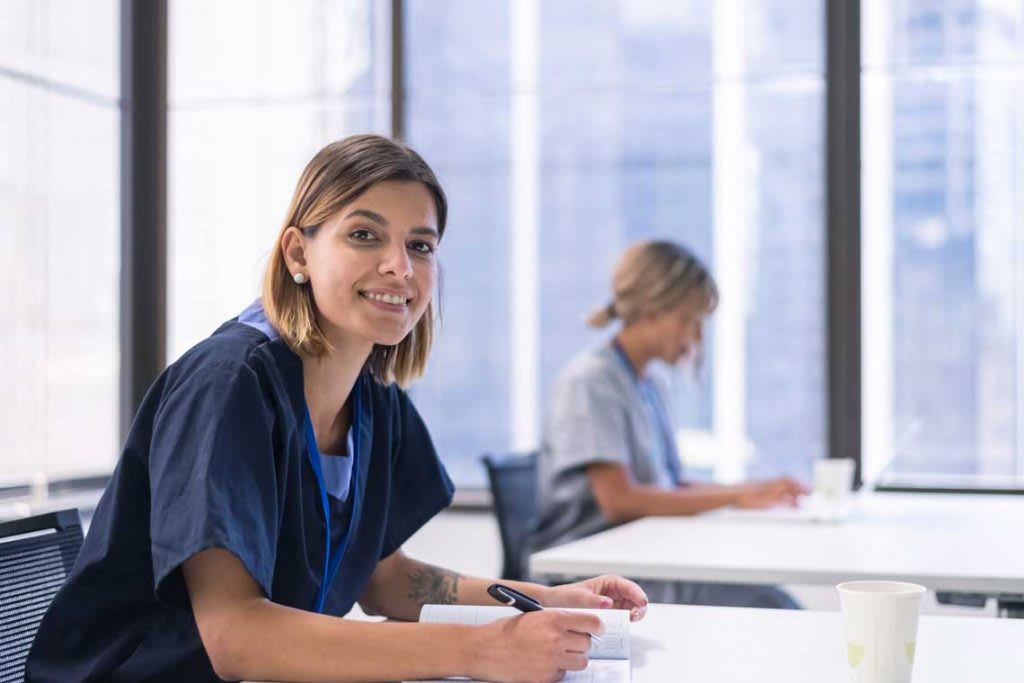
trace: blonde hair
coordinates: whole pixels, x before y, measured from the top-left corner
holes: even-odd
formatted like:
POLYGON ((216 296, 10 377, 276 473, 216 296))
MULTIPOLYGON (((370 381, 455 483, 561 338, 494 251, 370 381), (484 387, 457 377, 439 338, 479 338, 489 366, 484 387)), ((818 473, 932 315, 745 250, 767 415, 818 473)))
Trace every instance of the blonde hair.
POLYGON ((611 302, 590 314, 586 322, 593 327, 605 327, 617 318, 628 324, 646 315, 659 313, 676 307, 694 293, 700 294, 707 311, 712 312, 718 304, 719 295, 717 285, 706 267, 684 246, 668 241, 645 241, 631 246, 621 257, 613 273, 612 282, 613 297, 611 302))
MULTIPOLYGON (((334 142, 321 149, 306 166, 298 182, 286 217, 271 253, 262 288, 263 305, 267 318, 291 349, 322 357, 331 348, 318 322, 316 305, 310 287, 296 284, 286 264, 281 247, 282 236, 291 225, 311 235, 331 216, 378 183, 388 181, 412 181, 422 183, 433 197, 437 215, 439 236, 443 236, 447 217, 447 201, 443 190, 433 171, 417 153, 404 143, 375 135, 356 135, 334 142)), ((395 382, 404 387, 423 374, 433 339, 434 306, 432 300, 412 331, 395 346, 375 345, 367 362, 367 368, 376 380, 385 384, 395 382)))

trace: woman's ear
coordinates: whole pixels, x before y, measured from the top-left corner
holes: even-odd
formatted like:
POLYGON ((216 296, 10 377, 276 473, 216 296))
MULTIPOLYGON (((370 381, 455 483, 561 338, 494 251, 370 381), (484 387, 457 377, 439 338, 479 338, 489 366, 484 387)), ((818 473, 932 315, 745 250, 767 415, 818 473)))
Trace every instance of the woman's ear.
POLYGON ((281 238, 280 245, 285 264, 289 271, 293 273, 304 272, 307 267, 307 262, 305 252, 306 240, 305 236, 300 229, 294 226, 289 226, 285 231, 281 238))

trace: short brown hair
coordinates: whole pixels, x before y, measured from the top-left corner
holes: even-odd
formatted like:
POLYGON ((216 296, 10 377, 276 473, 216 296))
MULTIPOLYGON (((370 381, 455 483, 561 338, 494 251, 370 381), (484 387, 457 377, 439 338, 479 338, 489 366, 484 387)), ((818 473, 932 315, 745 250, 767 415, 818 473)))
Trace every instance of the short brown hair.
MULTIPOLYGON (((311 288, 295 284, 283 256, 280 239, 291 225, 304 230, 315 229, 342 208, 351 203, 375 184, 387 181, 410 181, 423 183, 435 201, 439 235, 443 237, 447 216, 447 199, 433 171, 414 150, 402 142, 375 135, 356 135, 332 143, 320 150, 306 166, 296 188, 286 217, 270 256, 263 284, 263 305, 268 319, 291 349, 317 356, 327 353, 330 347, 318 321, 311 288)), ((404 387, 423 374, 432 343, 434 309, 432 300, 412 331, 395 346, 375 345, 367 362, 371 374, 381 383, 395 382, 404 387)))

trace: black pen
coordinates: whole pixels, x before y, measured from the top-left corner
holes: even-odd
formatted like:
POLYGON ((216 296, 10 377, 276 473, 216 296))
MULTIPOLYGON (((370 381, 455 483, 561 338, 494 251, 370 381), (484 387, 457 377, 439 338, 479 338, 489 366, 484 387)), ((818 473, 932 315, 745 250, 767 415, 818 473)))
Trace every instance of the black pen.
MULTIPOLYGON (((507 606, 513 607, 524 613, 544 610, 542 605, 535 599, 510 587, 500 584, 493 584, 488 587, 487 591, 489 595, 499 602, 507 606)), ((603 645, 604 643, 598 635, 589 634, 591 638, 599 644, 603 645)))

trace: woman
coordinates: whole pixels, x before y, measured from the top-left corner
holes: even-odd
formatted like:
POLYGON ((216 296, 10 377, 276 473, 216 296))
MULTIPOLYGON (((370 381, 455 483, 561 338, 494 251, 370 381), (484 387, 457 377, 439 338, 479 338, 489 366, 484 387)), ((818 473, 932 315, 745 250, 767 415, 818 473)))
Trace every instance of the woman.
MULTIPOLYGON (((613 274, 613 301, 590 316, 590 325, 603 328, 618 318, 623 324, 610 342, 585 351, 572 360, 555 382, 539 465, 539 529, 535 540, 537 547, 547 547, 589 535, 624 522, 651 515, 693 515, 729 505, 752 508, 792 503, 807 490, 789 477, 730 486, 692 483, 684 480, 669 416, 667 387, 650 365, 655 360, 674 365, 699 354, 705 319, 714 311, 718 300, 717 286, 705 267, 686 248, 667 241, 649 241, 632 246, 622 257, 613 274)), ((710 584, 658 584, 644 585, 656 602, 753 606, 796 607, 790 597, 775 588, 710 584)))
MULTIPOLYGON (((145 396, 75 567, 42 622, 27 664, 29 681, 210 681, 226 679, 323 681, 390 680, 466 675, 493 680, 554 680, 567 670, 584 668, 591 635, 601 631, 595 616, 546 610, 479 627, 435 624, 366 622, 342 619, 357 600, 367 613, 414 621, 424 603, 494 604, 484 591, 489 582, 418 562, 402 553, 402 543, 451 501, 452 487, 416 410, 401 388, 423 372, 431 342, 437 247, 445 229, 448 204, 430 167, 409 147, 377 136, 356 136, 327 146, 306 166, 269 262, 261 299, 168 367, 145 396)), ((559 589, 519 583, 518 588, 552 606, 622 607, 641 618, 647 599, 636 585, 616 577, 599 577, 559 589)))

